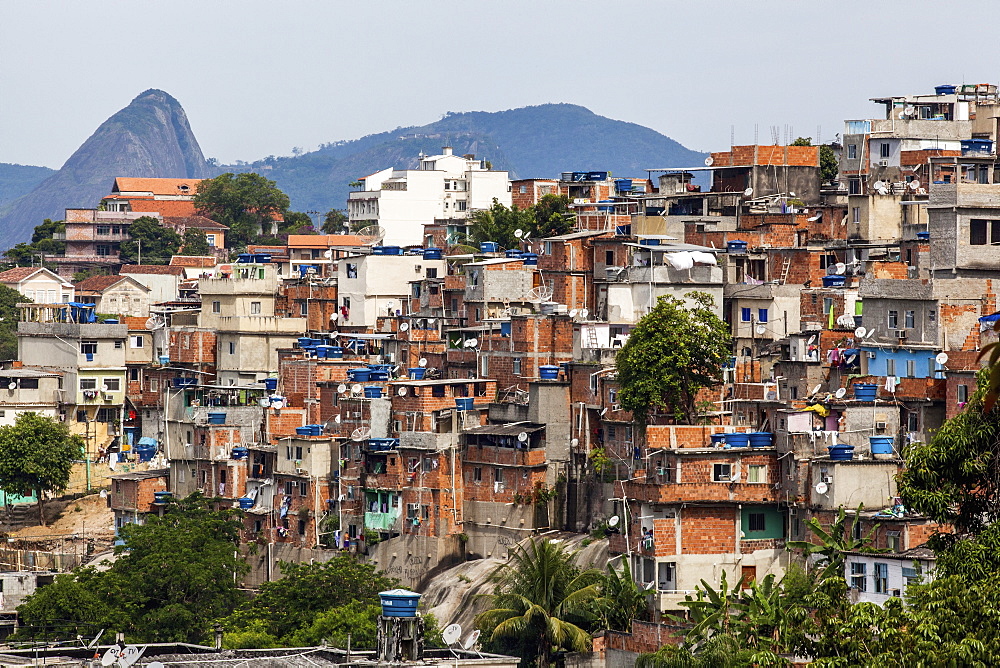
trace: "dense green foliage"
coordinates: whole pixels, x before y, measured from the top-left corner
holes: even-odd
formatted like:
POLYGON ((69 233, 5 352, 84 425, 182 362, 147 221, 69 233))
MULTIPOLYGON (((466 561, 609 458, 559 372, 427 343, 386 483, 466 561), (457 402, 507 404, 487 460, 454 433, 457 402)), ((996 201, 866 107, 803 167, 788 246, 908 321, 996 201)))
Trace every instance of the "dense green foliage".
POLYGON ((470 230, 470 240, 474 242, 493 241, 499 244, 501 248, 520 248, 520 240, 514 232, 521 230, 524 238, 536 239, 568 233, 572 231, 575 219, 574 215, 569 211, 567 197, 555 195, 545 195, 536 205, 523 209, 514 205, 509 208, 501 204, 495 199, 490 209, 475 211, 469 216, 470 230))
POLYGON ((325 214, 323 224, 321 229, 324 234, 342 234, 348 226, 348 216, 343 210, 335 209, 331 209, 325 214))
POLYGON ((163 226, 156 217, 143 216, 133 221, 128 227, 129 238, 121 243, 120 252, 121 261, 125 263, 148 264, 168 264, 172 256, 178 253, 182 242, 181 236, 173 229, 163 226))
POLYGON ((124 545, 116 549, 118 558, 106 572, 85 568, 56 578, 55 582, 39 590, 18 607, 26 636, 32 635, 36 629, 58 621, 93 623, 114 632, 124 632, 130 640, 142 642, 204 642, 210 635, 212 621, 231 613, 241 599, 236 582, 247 566, 236 554, 241 526, 237 511, 230 509, 216 510, 213 501, 195 495, 168 506, 162 517, 150 515, 144 525, 128 524, 119 531, 124 545))
POLYGON ((199 213, 230 228, 227 236, 229 249, 238 251, 255 242, 260 236, 270 234, 273 222, 282 219, 289 209, 289 198, 271 181, 255 173, 248 172, 239 174, 227 173, 200 182, 194 202, 199 213))
POLYGON ((17 415, 14 424, 0 427, 0 488, 9 493, 25 496, 37 494, 41 523, 44 524, 43 507, 43 493, 64 490, 69 482, 73 462, 83 456, 83 440, 80 436, 71 434, 66 424, 32 412, 22 412, 17 415))
POLYGON ((46 218, 42 223, 34 228, 31 243, 22 242, 7 250, 4 255, 7 261, 17 266, 33 266, 43 262, 43 258, 47 256, 62 255, 65 251, 65 241, 53 239, 55 234, 65 232, 65 221, 54 221, 46 218))
MULTIPOLYGON (((368 619, 373 635, 379 592, 397 587, 397 580, 383 576, 373 565, 363 563, 348 554, 341 554, 330 561, 310 564, 281 563, 282 579, 262 584, 257 595, 222 621, 227 633, 236 634, 226 641, 235 645, 240 634, 249 629, 262 634, 268 642, 276 646, 293 645, 303 639, 332 629, 343 628, 349 630, 353 620, 368 619)), ((359 647, 374 647, 374 634, 370 645, 365 645, 363 639, 355 633, 353 643, 359 647)))
POLYGON ((617 378, 621 388, 619 398, 624 409, 632 412, 638 422, 645 424, 652 412, 663 411, 676 421, 692 424, 697 414, 696 399, 698 391, 721 381, 722 367, 731 354, 729 327, 714 313, 712 297, 704 293, 692 292, 685 295, 687 301, 667 296, 661 296, 651 311, 641 319, 616 357, 617 378))
POLYGON ((211 254, 211 248, 208 242, 206 234, 202 230, 195 228, 187 228, 184 233, 180 249, 177 254, 187 256, 206 256, 211 254))
POLYGON ((586 651, 590 648, 591 637, 587 629, 596 618, 595 612, 600 604, 603 577, 598 570, 580 570, 574 563, 576 554, 567 551, 558 543, 543 539, 534 539, 514 550, 509 562, 494 572, 495 586, 488 609, 477 616, 476 623, 483 632, 485 647, 519 655, 527 662, 543 668, 548 667, 553 651, 586 651))
POLYGON ((32 301, 17 291, 4 285, 0 285, 0 360, 12 360, 18 357, 17 324, 20 318, 19 310, 16 305, 20 303, 27 303, 32 301))

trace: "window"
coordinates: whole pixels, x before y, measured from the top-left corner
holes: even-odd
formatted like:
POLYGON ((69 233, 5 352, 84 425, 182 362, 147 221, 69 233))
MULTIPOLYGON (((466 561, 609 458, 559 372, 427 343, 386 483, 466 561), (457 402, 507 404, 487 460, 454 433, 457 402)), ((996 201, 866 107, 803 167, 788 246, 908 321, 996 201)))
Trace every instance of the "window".
POLYGON ((293 481, 285 481, 284 486, 284 494, 291 497, 293 489, 293 481))
POLYGON ((852 210, 852 217, 851 219, 853 223, 858 224, 861 222, 860 207, 852 207, 851 212, 852 210))
POLYGON ((512 371, 513 375, 521 375, 522 371, 522 358, 514 358, 512 364, 512 371))
POLYGON ((889 158, 891 153, 890 143, 880 143, 880 158, 889 158))
POLYGON ((140 371, 138 367, 130 367, 129 370, 129 380, 135 382, 139 381, 140 377, 140 371))
POLYGON ((917 569, 908 567, 902 567, 902 576, 906 585, 918 583, 920 579, 920 575, 917 569))
POLYGON ((766 517, 764 513, 748 513, 748 531, 753 532, 762 532, 766 530, 766 517))
POLYGON ((874 582, 874 589, 875 593, 888 594, 888 564, 876 562, 874 565, 874 572, 873 576, 874 582))
POLYGON ((357 269, 358 265, 355 263, 346 263, 346 270, 347 278, 352 279, 357 279, 357 269))
POLYGON ((823 314, 828 315, 831 311, 833 309, 834 301, 832 297, 824 297, 823 302, 823 314))
POLYGON ((766 465, 749 465, 748 468, 747 483, 767 483, 767 469, 766 465))
POLYGON ((963 405, 968 402, 968 385, 961 384, 956 387, 956 395, 958 403, 963 405))
POLYGON ((899 531, 887 531, 887 547, 890 551, 895 552, 900 552, 900 535, 901 535, 899 531))
POLYGON ((303 300, 300 304, 300 316, 304 317, 308 316, 308 301, 303 300))
POLYGON ((98 225, 96 228, 96 234, 102 236, 111 235, 111 227, 107 225, 98 225))
POLYGON ((760 308, 758 311, 758 322, 763 323, 768 323, 768 309, 764 308, 760 308))
POLYGON ((522 194, 526 194, 527 192, 527 186, 525 185, 520 185, 519 188, 519 193, 522 194))
POLYGON ((144 340, 142 335, 138 335, 130 337, 131 341, 131 347, 136 349, 140 349, 144 347, 144 340))
POLYGON ((110 245, 102 244, 98 244, 96 247, 96 255, 103 257, 108 257, 111 253, 111 249, 110 245))
POLYGON ((123 349, 124 347, 124 341, 120 340, 115 340, 114 343, 114 348, 117 349, 123 349))
POLYGON ((251 301, 250 304, 250 311, 251 315, 256 315, 261 313, 261 302, 257 301, 251 301))
POLYGON ((213 301, 212 304, 212 313, 216 314, 221 313, 221 301, 213 301))
POLYGON ((504 472, 502 468, 494 468, 493 477, 494 482, 504 483, 504 472))
POLYGON ((97 386, 97 378, 79 378, 79 385, 81 390, 96 390, 97 386))
POLYGON ((896 376, 896 360, 891 358, 886 360, 886 376, 896 376))
POLYGON ((461 211, 466 211, 467 209, 467 201, 463 200, 460 200, 455 203, 455 206, 456 210, 461 211))
POLYGON ((306 533, 307 521, 299 519, 298 522, 298 534, 304 536, 306 533))
POLYGON ((898 310, 888 310, 887 325, 889 329, 898 329, 898 310))
POLYGON ((228 344, 229 354, 231 355, 235 354, 235 342, 231 341, 228 344))
POLYGON ((300 481, 298 485, 299 491, 299 496, 308 496, 308 481, 300 481))
POLYGON ((426 278, 431 279, 437 278, 438 274, 438 269, 434 267, 426 268, 426 278))
POLYGON ((908 359, 906 362, 906 377, 911 378, 915 377, 916 369, 916 360, 908 359))
POLYGON ((732 465, 727 463, 725 464, 717 464, 713 464, 713 481, 720 482, 730 482, 732 475, 732 465))
POLYGON ((741 322, 750 322, 752 317, 752 309, 748 307, 742 307, 741 310, 741 322))
POLYGON ((482 482, 482 467, 475 467, 473 470, 473 482, 482 482))
POLYGON ((860 179, 849 179, 849 194, 853 195, 857 195, 861 194, 861 183, 860 179))
POLYGON ((910 329, 915 326, 915 310, 906 310, 904 313, 904 328, 910 329))
POLYGON ((81 348, 80 350, 82 354, 90 354, 92 355, 97 353, 97 341, 81 341, 81 348))
POLYGON ((936 310, 932 309, 929 309, 927 313, 927 318, 928 322, 932 323, 936 322, 936 310))
POLYGON ((107 377, 103 379, 103 385, 107 386, 109 392, 115 392, 120 391, 120 377, 107 377))
POLYGON ((857 144, 849 144, 847 147, 848 159, 857 159, 857 144))
POLYGON ((206 240, 209 246, 212 247, 216 246, 216 236, 213 234, 206 234, 206 240))
POLYGON ((614 250, 606 250, 605 253, 605 265, 614 265, 615 263, 614 250))
POLYGON ((864 563, 852 562, 850 566, 851 573, 850 584, 851 587, 862 592, 867 591, 866 564, 864 563))

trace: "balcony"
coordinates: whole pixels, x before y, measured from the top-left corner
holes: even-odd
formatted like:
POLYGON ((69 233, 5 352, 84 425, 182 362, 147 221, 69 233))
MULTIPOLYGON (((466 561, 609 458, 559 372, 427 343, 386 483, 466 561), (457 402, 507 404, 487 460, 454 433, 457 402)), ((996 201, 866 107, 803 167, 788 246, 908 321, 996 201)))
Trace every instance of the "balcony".
POLYGON ((389 531, 398 528, 398 524, 400 516, 399 509, 395 509, 389 512, 365 512, 364 517, 364 524, 366 529, 371 529, 385 531, 389 531))

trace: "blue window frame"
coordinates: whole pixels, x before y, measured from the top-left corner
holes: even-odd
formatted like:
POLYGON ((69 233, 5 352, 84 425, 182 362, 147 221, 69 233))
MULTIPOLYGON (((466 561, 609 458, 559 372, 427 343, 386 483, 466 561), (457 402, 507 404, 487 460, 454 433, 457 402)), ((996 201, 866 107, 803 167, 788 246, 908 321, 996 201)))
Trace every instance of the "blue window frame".
POLYGON ((751 322, 751 317, 752 309, 748 307, 743 307, 745 308, 741 308, 741 322, 751 322))
POLYGON ((758 322, 764 323, 768 322, 768 308, 759 308, 758 311, 758 322))

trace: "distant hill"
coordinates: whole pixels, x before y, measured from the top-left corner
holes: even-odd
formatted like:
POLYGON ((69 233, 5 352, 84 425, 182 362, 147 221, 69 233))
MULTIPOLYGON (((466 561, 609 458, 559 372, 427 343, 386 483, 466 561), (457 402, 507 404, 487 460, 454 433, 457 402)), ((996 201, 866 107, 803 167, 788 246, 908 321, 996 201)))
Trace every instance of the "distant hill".
POLYGON ((221 171, 256 171, 275 181, 291 197, 293 209, 324 211, 334 208, 345 208, 350 182, 386 167, 415 168, 419 152, 436 155, 444 145, 452 145, 456 154, 472 153, 491 162, 494 169, 507 169, 516 177, 556 177, 563 171, 608 170, 619 176, 645 176, 645 168, 700 165, 706 154, 689 150, 670 138, 646 127, 597 115, 583 107, 569 104, 546 104, 497 112, 475 112, 451 113, 441 120, 424 126, 403 128, 324 146, 316 151, 293 157, 269 158, 254 163, 222 166, 221 171))
POLYGON ((61 169, 51 174, 29 193, 0 208, 0 248, 6 248, 29 239, 33 228, 45 218, 61 219, 66 208, 96 206, 102 196, 108 194, 116 176, 198 178, 212 175, 181 106, 173 97, 163 91, 152 89, 141 93, 126 107, 113 115, 99 127, 67 161, 61 169))
POLYGON ((0 207, 28 193, 46 178, 55 172, 55 170, 45 167, 5 163, 0 163, 0 207))

